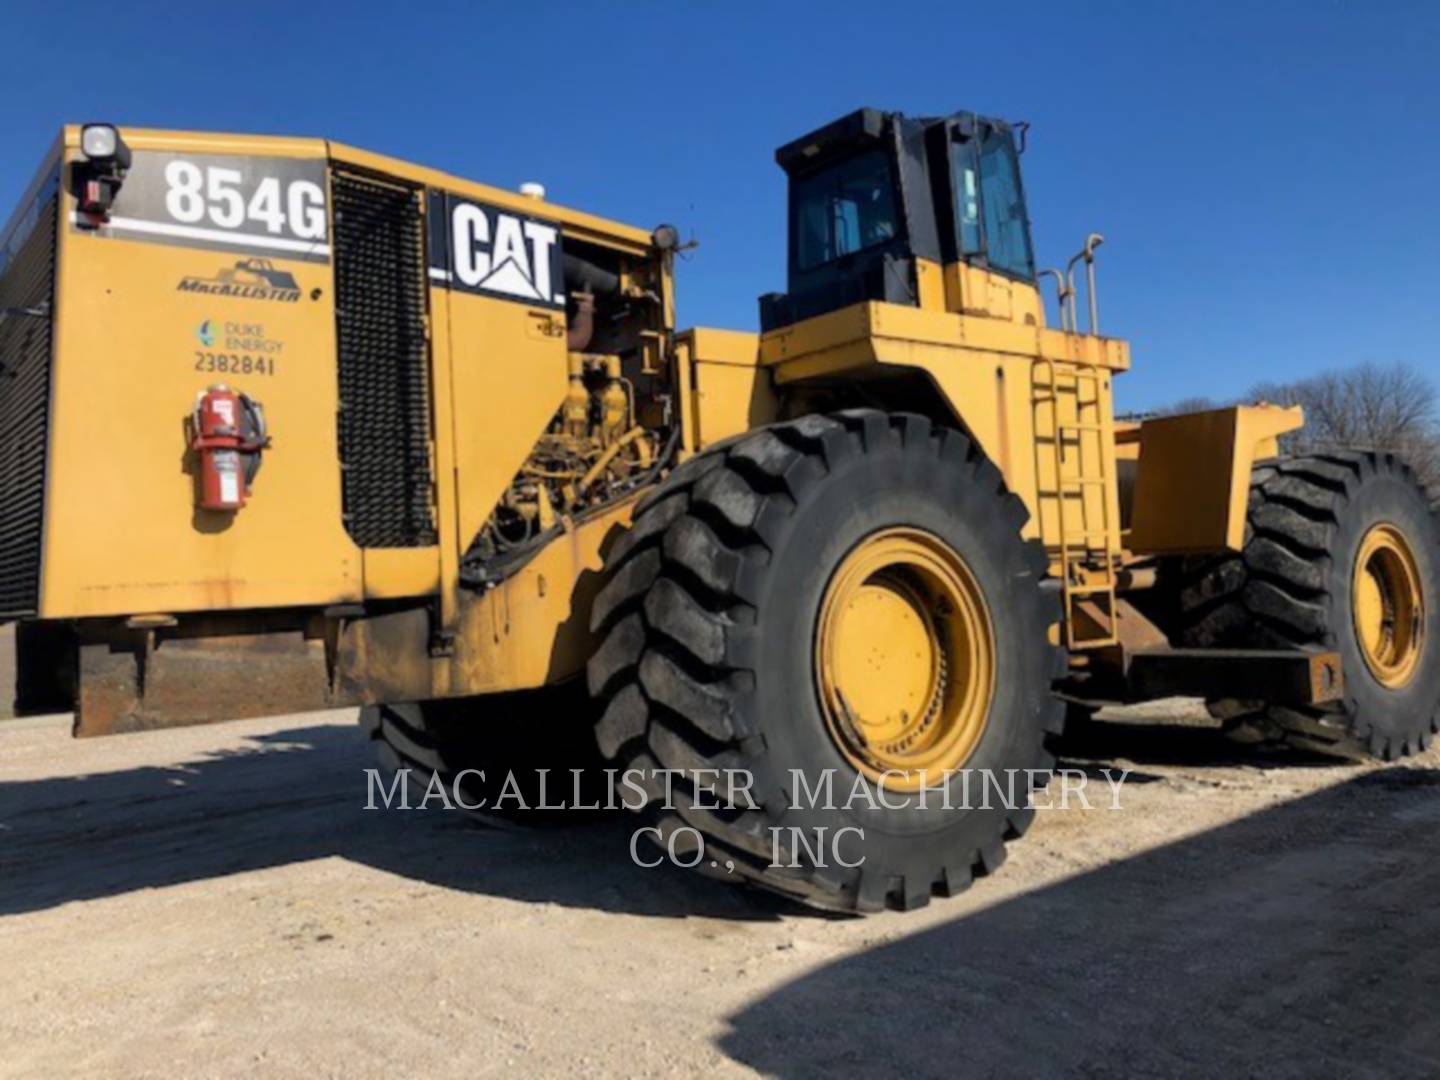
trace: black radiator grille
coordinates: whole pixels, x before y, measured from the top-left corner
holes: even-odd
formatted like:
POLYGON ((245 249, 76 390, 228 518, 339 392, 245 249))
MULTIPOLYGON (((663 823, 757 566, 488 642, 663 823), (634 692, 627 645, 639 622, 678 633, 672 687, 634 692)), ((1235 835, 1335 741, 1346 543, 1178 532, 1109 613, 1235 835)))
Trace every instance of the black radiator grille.
POLYGON ((49 408, 52 343, 52 320, 57 222, 56 198, 52 196, 42 208, 28 237, 0 273, 0 616, 34 614, 38 608, 49 408))
POLYGON ((339 447, 343 470, 343 504, 347 531, 360 547, 416 547, 436 544, 429 449, 428 352, 425 331, 427 289, 423 226, 418 190, 367 175, 337 170, 332 177, 339 386, 339 447))

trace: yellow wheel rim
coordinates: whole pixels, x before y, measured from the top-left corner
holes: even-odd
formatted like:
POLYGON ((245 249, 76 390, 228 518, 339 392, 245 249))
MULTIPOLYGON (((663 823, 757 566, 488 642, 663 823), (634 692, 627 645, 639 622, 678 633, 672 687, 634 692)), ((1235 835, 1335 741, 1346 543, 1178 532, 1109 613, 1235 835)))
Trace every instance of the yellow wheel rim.
POLYGON ((817 628, 815 666, 818 694, 829 733, 841 753, 863 774, 890 789, 908 791, 943 782, 944 770, 960 768, 969 758, 985 730, 994 693, 996 651, 992 621, 979 585, 961 556, 936 536, 916 528, 894 528, 872 535, 851 552, 834 573, 822 601, 817 628))
POLYGON ((1397 689, 1406 685, 1415 677, 1422 651, 1425 611, 1417 563, 1403 534, 1392 525, 1378 524, 1364 536, 1356 561, 1352 591, 1355 628, 1363 657, 1373 676, 1386 688, 1397 689))

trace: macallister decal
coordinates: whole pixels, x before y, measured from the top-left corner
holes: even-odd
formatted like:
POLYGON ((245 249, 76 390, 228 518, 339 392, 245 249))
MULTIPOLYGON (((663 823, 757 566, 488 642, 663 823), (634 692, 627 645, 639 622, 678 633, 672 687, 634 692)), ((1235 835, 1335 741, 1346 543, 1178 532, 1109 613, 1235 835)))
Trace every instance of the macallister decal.
POLYGON ((560 229, 558 223, 433 190, 428 193, 429 249, 429 276, 434 283, 459 291, 481 294, 547 308, 563 308, 565 301, 560 229))
POLYGON ((277 268, 266 258, 245 258, 220 268, 211 276, 187 275, 179 280, 178 291, 223 297, 293 303, 298 302, 302 293, 293 273, 277 268))

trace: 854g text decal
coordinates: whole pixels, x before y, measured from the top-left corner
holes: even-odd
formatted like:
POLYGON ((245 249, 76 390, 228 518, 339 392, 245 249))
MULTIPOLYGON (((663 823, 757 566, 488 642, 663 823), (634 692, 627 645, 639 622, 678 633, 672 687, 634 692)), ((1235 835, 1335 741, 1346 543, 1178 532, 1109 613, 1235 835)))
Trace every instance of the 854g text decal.
POLYGON ((115 196, 107 221, 96 229, 72 214, 72 228, 91 234, 183 246, 325 263, 330 257, 326 165, 322 159, 307 159, 138 151, 115 196))

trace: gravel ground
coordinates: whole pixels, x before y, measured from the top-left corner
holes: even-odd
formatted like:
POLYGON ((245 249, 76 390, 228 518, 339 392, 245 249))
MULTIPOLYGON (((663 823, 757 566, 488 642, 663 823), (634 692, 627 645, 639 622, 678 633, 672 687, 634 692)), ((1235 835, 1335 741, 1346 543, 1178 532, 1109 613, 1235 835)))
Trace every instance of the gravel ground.
POLYGON ((821 915, 668 868, 641 870, 627 856, 633 820, 621 814, 536 831, 483 828, 453 812, 364 810, 370 752, 348 711, 71 742, 66 717, 0 723, 0 1072, 9 1075, 559 1075, 1098 1074, 1435 1075, 1440 1069, 1436 895, 1440 895, 1440 754, 1395 767, 1325 765, 1302 759, 1258 761, 1186 720, 1183 707, 1097 726, 1069 746, 1074 761, 1132 768, 1119 810, 1046 810, 999 874, 918 913, 855 919, 821 915))

